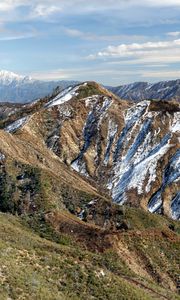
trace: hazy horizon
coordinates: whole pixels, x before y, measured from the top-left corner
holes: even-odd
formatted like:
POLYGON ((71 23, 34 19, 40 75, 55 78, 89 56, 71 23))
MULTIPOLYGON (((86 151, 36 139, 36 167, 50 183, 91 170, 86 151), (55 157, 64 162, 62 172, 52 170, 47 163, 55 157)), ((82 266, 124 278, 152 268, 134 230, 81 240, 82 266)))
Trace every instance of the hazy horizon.
MULTIPOLYGON (((76 78, 68 79, 41 79, 33 77, 27 74, 19 74, 14 72, 10 70, 0 70, 0 73, 4 71, 6 72, 13 73, 16 75, 24 77, 29 77, 33 80, 37 80, 45 82, 57 82, 57 83, 61 81, 73 81, 78 82, 80 83, 89 81, 90 80, 85 80, 85 79, 81 81, 82 80, 76 80, 76 78)), ((159 82, 165 82, 166 80, 163 80, 159 81, 138 81, 128 82, 121 85, 128 85, 141 82, 146 82, 150 84, 155 84, 159 82)), ((105 86, 113 87, 117 87, 118 85, 120 86, 121 84, 115 85, 105 84, 105 86)), ((174 78, 176 79, 168 80, 166 81, 174 81, 180 80, 180 78, 174 78)), ((101 82, 95 81, 101 85, 103 85, 103 83, 101 82)), ((94 81, 96 80, 91 80, 94 81)))

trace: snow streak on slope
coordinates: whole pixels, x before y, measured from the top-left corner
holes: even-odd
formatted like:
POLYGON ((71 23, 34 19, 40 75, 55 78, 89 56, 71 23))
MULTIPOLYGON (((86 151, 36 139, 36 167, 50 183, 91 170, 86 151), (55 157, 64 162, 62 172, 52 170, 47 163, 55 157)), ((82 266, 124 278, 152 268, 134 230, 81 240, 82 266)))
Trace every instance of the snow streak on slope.
MULTIPOLYGON (((103 119, 106 114, 107 110, 108 110, 112 103, 111 99, 107 97, 103 97, 103 100, 98 103, 98 100, 96 96, 92 97, 91 98, 92 102, 94 102, 93 105, 92 109, 89 113, 84 127, 83 134, 84 140, 84 144, 77 158, 72 162, 71 167, 75 170, 83 174, 87 173, 86 170, 85 162, 82 160, 84 155, 88 149, 94 136, 98 134, 99 128, 103 119)), ((85 99, 85 103, 87 104, 87 99, 85 99)))
POLYGON ((173 132, 180 132, 180 112, 178 112, 174 114, 174 118, 171 127, 170 125, 170 130, 173 132))
MULTIPOLYGON (((157 144, 156 136, 162 131, 159 127, 153 134, 151 126, 158 114, 158 112, 154 112, 148 111, 148 109, 150 102, 144 101, 134 106, 127 111, 125 117, 125 125, 117 141, 114 157, 114 165, 112 173, 112 178, 109 179, 107 187, 111 190, 114 201, 120 204, 122 204, 128 200, 127 192, 133 189, 137 189, 137 194, 142 195, 149 193, 152 185, 157 179, 157 167, 160 160, 168 151, 173 145, 171 141, 172 136, 171 131, 174 132, 179 128, 179 120, 177 116, 178 112, 174 117, 173 122, 170 133, 166 134, 157 144), (129 140, 131 140, 130 147, 127 146, 129 140), (137 129, 137 133, 134 137, 134 135, 137 129)), ((152 201, 149 207, 150 211, 154 212, 162 205, 161 195, 162 190, 152 201)), ((174 163, 178 166, 178 162, 174 159, 174 163)), ((180 155, 178 151, 177 158, 180 155)), ((179 174, 175 173, 178 177, 179 174)))
MULTIPOLYGON (((133 189, 137 189, 138 194, 148 193, 150 191, 151 185, 156 179, 156 170, 157 164, 159 160, 168 150, 172 146, 167 142, 163 147, 157 147, 149 151, 146 158, 139 156, 138 158, 139 162, 138 163, 134 160, 130 158, 128 153, 124 160, 119 162, 115 168, 115 174, 113 180, 114 184, 113 185, 112 194, 114 201, 119 202, 117 203, 123 204, 126 200, 126 191, 133 189), (148 178, 148 181, 146 185, 144 183, 146 178, 148 178)), ((134 143, 134 150, 136 150, 139 144, 134 143)))
MULTIPOLYGON (((151 212, 155 212, 162 207, 162 194, 168 186, 174 182, 178 182, 180 179, 180 150, 178 150, 172 157, 170 160, 169 164, 166 167, 163 175, 163 179, 162 184, 160 188, 153 196, 150 200, 148 206, 149 211, 151 212)), ((172 213, 173 215, 174 205, 175 207, 177 200, 176 202, 177 198, 176 197, 174 201, 171 205, 172 213)))
POLYGON ((28 121, 29 117, 30 116, 26 116, 26 117, 21 118, 17 120, 11 124, 6 127, 5 130, 6 131, 10 133, 12 133, 19 129, 28 121))
POLYGON ((116 134, 118 129, 118 125, 112 120, 110 118, 108 126, 107 143, 104 159, 104 164, 107 166, 109 160, 110 154, 110 153, 114 140, 116 134))
POLYGON ((180 219, 180 190, 173 199, 171 205, 171 215, 173 219, 178 220, 180 219))
POLYGON ((175 156, 175 149, 177 149, 178 134, 180 123, 179 112, 175 111, 170 113, 168 110, 164 112, 164 107, 159 107, 157 102, 143 101, 132 106, 124 112, 124 119, 123 128, 119 129, 123 121, 118 120, 119 116, 106 112, 111 105, 114 111, 115 104, 111 98, 105 97, 100 101, 101 96, 95 95, 84 99, 86 107, 89 111, 83 130, 83 145, 77 157, 72 161, 71 166, 73 169, 87 177, 100 176, 110 193, 115 203, 122 204, 136 200, 136 204, 140 203, 143 198, 148 199, 149 203, 147 208, 152 212, 157 212, 162 206, 164 199, 162 195, 165 189, 170 183, 175 185, 174 192, 177 190, 176 183, 179 179, 180 175, 178 171, 180 168, 178 161, 180 154, 178 150, 175 156), (161 162, 165 163, 170 159, 171 166, 168 171, 164 171, 164 166, 161 162), (171 159, 170 152, 173 155, 171 159), (166 172, 164 176, 163 172, 166 172))
POLYGON ((5 155, 4 154, 0 152, 0 161, 6 160, 5 159, 5 155))
POLYGON ((84 86, 88 83, 84 83, 83 85, 79 85, 73 88, 72 87, 68 87, 68 88, 64 90, 56 96, 53 100, 48 103, 45 107, 48 108, 58 105, 60 105, 72 99, 73 97, 78 95, 78 91, 80 87, 84 86))
POLYGON ((131 130, 136 123, 137 122, 138 122, 140 117, 144 114, 147 109, 149 105, 149 103, 148 101, 144 101, 135 106, 134 106, 127 111, 125 117, 125 125, 123 129, 121 134, 118 139, 115 152, 114 155, 114 160, 117 161, 121 153, 122 147, 125 141, 127 140, 128 134, 132 132, 132 130, 131 130))

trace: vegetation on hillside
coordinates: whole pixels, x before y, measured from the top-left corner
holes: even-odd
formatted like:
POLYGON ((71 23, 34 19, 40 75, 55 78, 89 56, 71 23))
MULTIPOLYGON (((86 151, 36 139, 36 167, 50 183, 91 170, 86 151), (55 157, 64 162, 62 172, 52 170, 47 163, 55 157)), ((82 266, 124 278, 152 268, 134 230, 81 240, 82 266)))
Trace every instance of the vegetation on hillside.
MULTIPOLYGON (((179 299, 177 294, 170 291, 168 287, 162 287, 161 284, 154 280, 145 278, 142 274, 137 275, 129 267, 121 257, 112 250, 108 250, 103 253, 95 253, 82 249, 74 243, 72 238, 73 247, 69 245, 64 245, 64 241, 59 240, 56 243, 40 237, 25 226, 24 222, 17 217, 12 216, 8 214, 0 214, 0 227, 1 225, 0 237, 0 299, 27 299, 31 300, 38 299, 48 300, 69 299, 132 299, 136 300, 165 299, 179 299)), ((169 269, 169 273, 177 260, 177 243, 172 242, 168 245, 163 238, 156 242, 156 250, 152 251, 155 244, 155 240, 151 240, 147 237, 124 233, 123 238, 128 240, 129 249, 134 247, 143 253, 146 246, 146 255, 154 259, 150 262, 152 266, 150 271, 156 270, 157 266, 160 268, 157 250, 164 253, 163 262, 169 263, 169 265, 162 264, 163 269, 169 269)))

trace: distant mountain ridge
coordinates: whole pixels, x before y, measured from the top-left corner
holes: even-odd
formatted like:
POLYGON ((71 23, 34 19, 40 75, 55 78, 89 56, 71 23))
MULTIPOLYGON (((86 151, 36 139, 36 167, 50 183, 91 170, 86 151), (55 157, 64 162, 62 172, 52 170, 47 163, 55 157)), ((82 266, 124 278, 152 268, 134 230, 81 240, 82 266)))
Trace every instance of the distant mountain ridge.
POLYGON ((110 90, 121 98, 127 100, 136 101, 136 102, 144 100, 150 100, 154 99, 161 100, 176 100, 180 101, 180 79, 176 79, 178 80, 166 81, 162 81, 157 83, 151 84, 147 82, 136 82, 131 84, 123 85, 116 87, 108 87, 109 91, 110 90))
MULTIPOLYGON (((78 81, 68 81, 64 80, 56 81, 44 81, 33 79, 32 77, 19 75, 9 71, 2 70, 0 73, 0 102, 24 103, 31 102, 37 99, 42 98, 48 95, 51 95, 58 86, 60 91, 70 86, 72 87, 79 83, 78 81)), ((125 85, 121 85, 116 87, 109 86, 105 87, 121 98, 127 100, 138 102, 138 101, 155 99, 160 100, 175 100, 180 101, 180 79, 169 81, 164 81, 153 84, 146 82, 137 82, 130 84, 125 85)))
POLYGON ((75 81, 42 81, 34 79, 29 76, 24 76, 16 74, 12 72, 2 70, 1 72, 0 70, 0 102, 26 103, 35 100, 39 98, 42 98, 50 94, 52 94, 53 90, 57 88, 58 86, 60 91, 68 87, 69 86, 73 86, 77 84, 79 82, 75 81))

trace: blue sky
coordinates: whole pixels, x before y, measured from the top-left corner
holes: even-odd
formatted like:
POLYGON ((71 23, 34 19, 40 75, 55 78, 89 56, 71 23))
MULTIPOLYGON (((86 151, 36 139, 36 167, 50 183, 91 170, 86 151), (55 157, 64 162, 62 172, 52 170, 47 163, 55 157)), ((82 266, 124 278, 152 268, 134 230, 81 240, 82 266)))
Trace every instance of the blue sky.
POLYGON ((180 78, 180 0, 93 0, 89 1, 81 0, 0 0, 0 68, 39 79, 46 80, 94 80, 107 85, 118 85, 138 81, 147 81, 152 82, 180 78))

